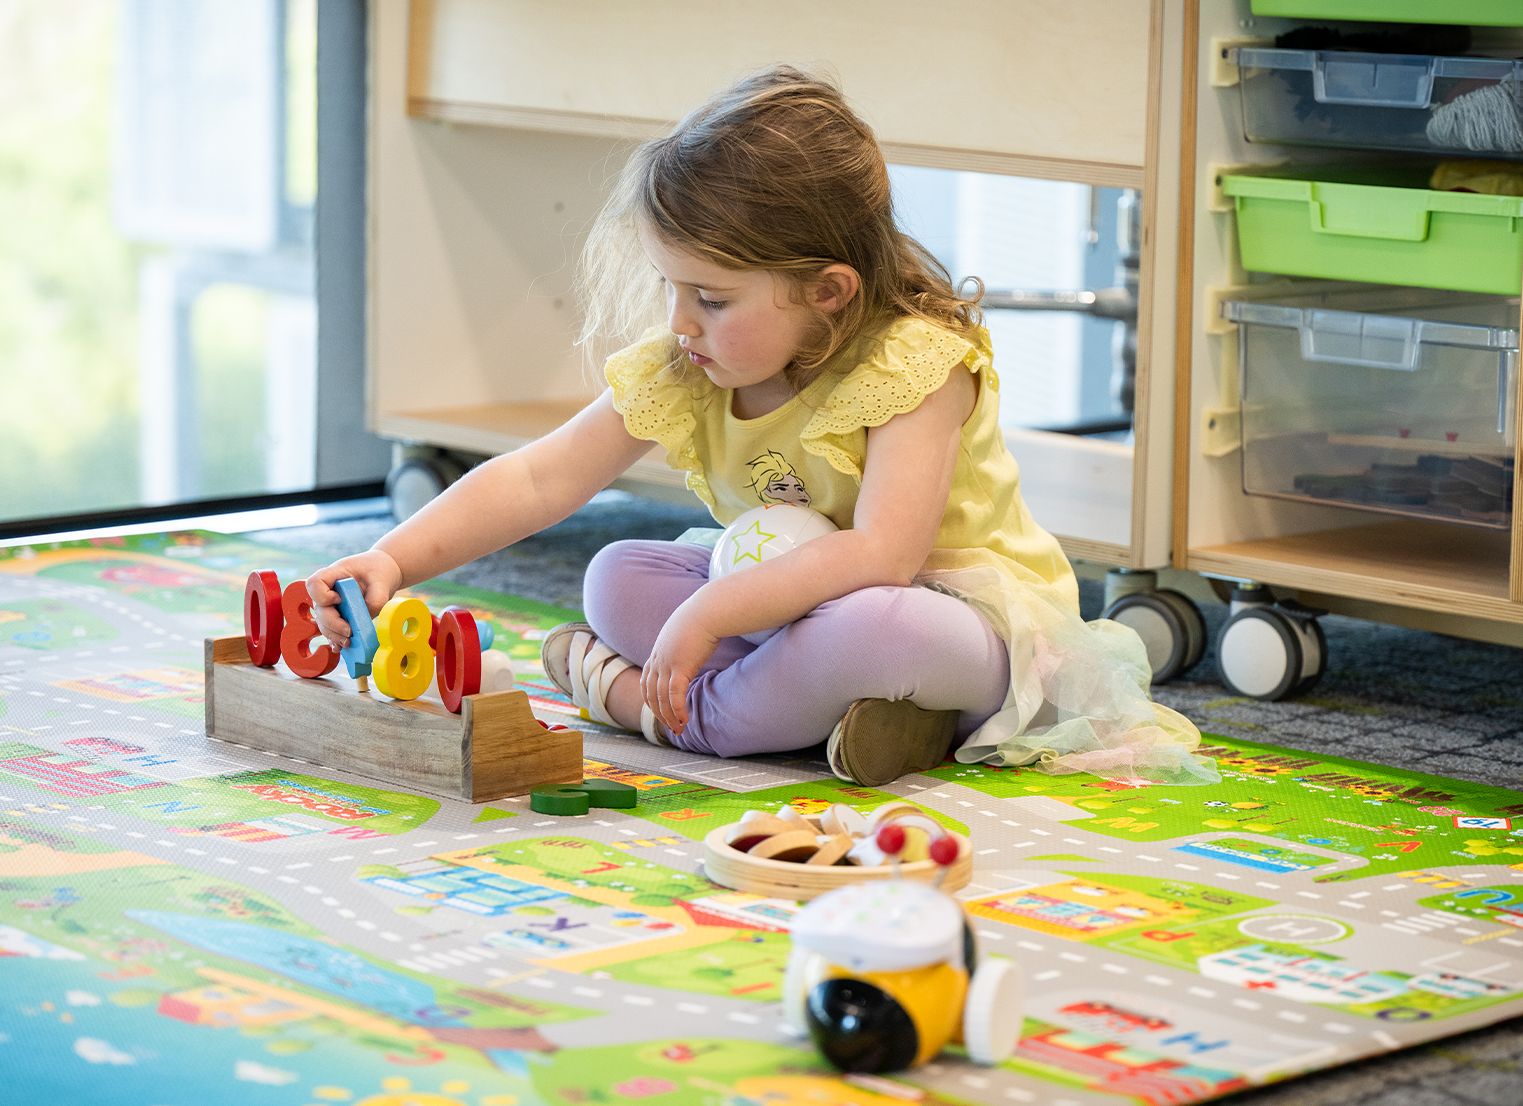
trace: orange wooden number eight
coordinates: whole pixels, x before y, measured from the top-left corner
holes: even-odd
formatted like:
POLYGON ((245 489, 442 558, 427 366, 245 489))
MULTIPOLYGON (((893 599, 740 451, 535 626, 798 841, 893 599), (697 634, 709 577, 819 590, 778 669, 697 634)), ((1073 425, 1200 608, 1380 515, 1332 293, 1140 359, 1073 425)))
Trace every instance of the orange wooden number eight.
POLYGON ((282 594, 281 605, 284 618, 284 627, 279 636, 279 651, 288 668, 297 675, 306 678, 317 678, 331 672, 339 662, 339 652, 325 643, 313 650, 309 643, 322 632, 313 618, 310 597, 305 582, 299 579, 287 586, 282 594))

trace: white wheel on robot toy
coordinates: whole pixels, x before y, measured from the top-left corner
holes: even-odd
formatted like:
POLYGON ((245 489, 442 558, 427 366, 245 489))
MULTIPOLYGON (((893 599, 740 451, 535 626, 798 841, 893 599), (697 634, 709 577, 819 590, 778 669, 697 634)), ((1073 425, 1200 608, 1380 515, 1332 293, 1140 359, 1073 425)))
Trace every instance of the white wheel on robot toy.
MULTIPOLYGON (((809 508, 785 503, 776 503, 747 510, 729 524, 716 542, 711 555, 709 579, 716 579, 757 565, 788 552, 809 541, 839 529, 828 517, 809 508)), ((778 627, 741 635, 749 642, 760 644, 776 633, 778 627)))
POLYGON ((1014 1050, 1024 1022, 1024 985, 1021 970, 1015 962, 1007 959, 985 959, 978 965, 971 978, 963 1014, 962 1036, 969 1058, 980 1064, 990 1066, 1002 1063, 1014 1050))
POLYGON ((1223 681, 1234 694, 1263 701, 1278 701, 1290 695, 1303 681, 1304 654, 1301 637, 1291 618, 1269 606, 1256 606, 1241 610, 1230 618, 1220 633, 1217 649, 1217 659, 1223 681))
POLYGON ((1153 683, 1164 683, 1196 664, 1204 654, 1207 636, 1204 620, 1195 604, 1183 594, 1167 589, 1149 592, 1138 592, 1122 596, 1106 607, 1101 616, 1127 626, 1137 632, 1146 647, 1153 683))

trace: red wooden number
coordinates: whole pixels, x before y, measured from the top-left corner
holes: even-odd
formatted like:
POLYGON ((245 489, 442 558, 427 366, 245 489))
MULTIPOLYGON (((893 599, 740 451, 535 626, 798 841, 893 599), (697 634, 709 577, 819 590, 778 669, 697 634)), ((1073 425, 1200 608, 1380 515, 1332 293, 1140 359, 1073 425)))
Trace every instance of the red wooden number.
POLYGON ((439 617, 438 645, 436 662, 437 680, 441 698, 447 709, 455 713, 460 713, 464 696, 479 693, 481 677, 481 655, 479 631, 472 616, 462 609, 449 608, 439 617))
POLYGON ((244 603, 244 621, 245 637, 252 664, 263 667, 273 666, 280 657, 280 640, 283 627, 280 586, 275 571, 264 570, 251 573, 246 584, 244 603))
POLYGON ((312 651, 310 641, 321 634, 321 630, 313 618, 310 598, 305 582, 298 580, 287 586, 283 593, 281 602, 284 619, 284 628, 280 635, 279 651, 288 668, 297 675, 306 678, 316 678, 331 672, 339 662, 339 653, 326 643, 312 651))

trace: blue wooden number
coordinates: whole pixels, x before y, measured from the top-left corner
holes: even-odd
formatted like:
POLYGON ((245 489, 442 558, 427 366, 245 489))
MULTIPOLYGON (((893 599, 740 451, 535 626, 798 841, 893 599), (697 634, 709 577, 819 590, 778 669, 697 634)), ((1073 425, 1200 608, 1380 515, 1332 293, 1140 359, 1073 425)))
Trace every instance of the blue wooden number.
POLYGON ((340 597, 339 612, 351 627, 350 643, 339 652, 351 678, 368 677, 372 670, 371 663, 379 647, 379 638, 359 585, 352 577, 337 580, 335 587, 340 597))

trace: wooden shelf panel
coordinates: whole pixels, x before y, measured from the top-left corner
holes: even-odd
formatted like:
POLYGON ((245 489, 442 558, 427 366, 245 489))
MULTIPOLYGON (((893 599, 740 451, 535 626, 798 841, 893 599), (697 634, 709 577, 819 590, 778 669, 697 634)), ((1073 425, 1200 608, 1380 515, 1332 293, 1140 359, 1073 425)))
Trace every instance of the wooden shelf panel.
POLYGON ((1312 532, 1189 549, 1185 560, 1188 569, 1300 589, 1500 621, 1523 623, 1523 604, 1509 602, 1509 535, 1414 521, 1390 522, 1342 529, 1312 532))
POLYGON ((605 0, 557 6, 535 0, 413 0, 407 46, 408 112, 425 118, 639 140, 658 134, 738 74, 783 61, 817 69, 823 61, 864 112, 893 161, 1141 188, 1147 137, 1148 63, 1154 4, 1151 0, 1072 0, 1056 6, 1036 0, 973 0, 959 9, 959 26, 914 0, 879 0, 874 4, 823 5, 802 0, 740 0, 725 6, 723 20, 694 18, 691 5, 664 0, 633 4, 605 0), (949 112, 933 93, 952 72, 959 76, 958 110, 949 112), (681 65, 652 66, 636 60, 652 57, 682 58, 681 65))
MULTIPOLYGON (((374 431, 385 437, 491 455, 513 451, 559 427, 593 399, 586 397, 522 403, 508 403, 383 413, 377 416, 374 431)), ((664 448, 657 446, 628 469, 618 484, 632 491, 640 489, 629 485, 648 486, 667 499, 674 489, 689 497, 682 474, 666 466, 664 448)))
MULTIPOLYGON (((1010 431, 1010 446, 1022 465, 1023 487, 1040 489, 1026 498, 1039 523, 1056 535, 1068 556, 1101 563, 1122 564, 1128 561, 1129 496, 1131 485, 1131 448, 1042 432, 1010 431)), ((512 451, 552 431, 576 414, 592 397, 521 403, 506 403, 381 413, 374 431, 384 437, 491 455, 512 451)), ((684 475, 666 466, 664 448, 657 446, 631 467, 615 486, 664 499, 698 502, 686 488, 684 475)))

